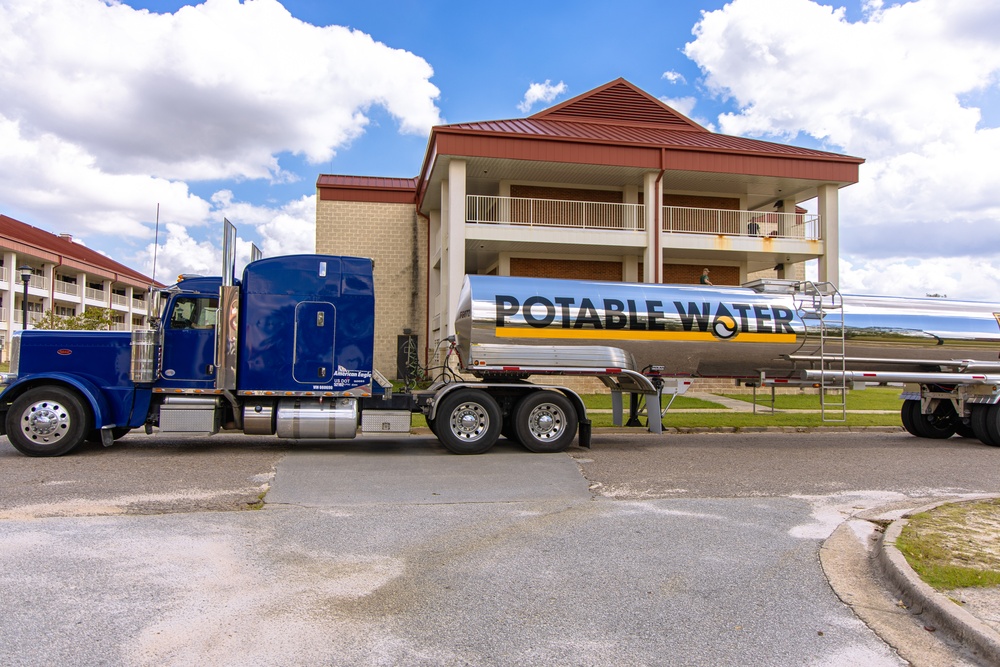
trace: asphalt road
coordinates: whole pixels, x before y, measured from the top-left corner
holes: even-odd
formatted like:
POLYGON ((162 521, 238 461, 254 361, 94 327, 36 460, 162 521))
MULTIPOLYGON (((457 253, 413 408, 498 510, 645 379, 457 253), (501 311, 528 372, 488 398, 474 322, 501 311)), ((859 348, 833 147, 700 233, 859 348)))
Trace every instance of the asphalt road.
POLYGON ((429 437, 299 446, 273 439, 223 435, 200 441, 131 435, 110 449, 90 448, 56 460, 23 458, 0 439, 0 600, 0 665, 344 664, 349 665, 897 665, 905 663, 832 591, 817 557, 823 540, 850 517, 873 508, 919 505, 923 499, 1000 492, 999 450, 966 440, 924 441, 900 433, 647 435, 598 432, 592 450, 573 449, 569 454, 534 455, 504 443, 483 457, 452 457, 429 437), (263 511, 243 511, 269 488, 263 511))

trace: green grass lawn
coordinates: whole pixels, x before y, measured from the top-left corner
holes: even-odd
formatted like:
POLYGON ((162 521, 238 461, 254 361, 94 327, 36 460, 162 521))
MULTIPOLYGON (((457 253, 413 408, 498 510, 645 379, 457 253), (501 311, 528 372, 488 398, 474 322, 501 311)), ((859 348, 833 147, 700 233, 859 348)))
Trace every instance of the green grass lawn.
MULTIPOLYGON (((894 387, 872 387, 861 390, 847 391, 846 405, 848 410, 899 410, 901 402, 899 398, 902 388, 894 387)), ((775 409, 820 409, 820 396, 816 393, 775 393, 775 409)), ((763 389, 757 391, 756 400, 757 404, 765 406, 769 408, 771 404, 771 395, 770 390, 763 389)), ((753 403, 754 399, 753 394, 722 394, 726 397, 753 403)), ((839 401, 839 396, 833 396, 832 399, 839 401)))
POLYGON ((943 590, 970 587, 988 587, 1000 585, 1000 547, 996 528, 1000 520, 1000 499, 989 499, 982 501, 948 504, 911 516, 896 542, 897 547, 917 574, 932 587, 943 590))
MULTIPOLYGON (((821 413, 770 413, 770 392, 767 392, 768 404, 758 408, 757 413, 728 410, 721 404, 686 396, 678 396, 662 420, 666 428, 741 428, 764 427, 880 426, 901 427, 899 388, 870 388, 862 391, 848 392, 848 410, 892 410, 890 414, 862 414, 849 412, 846 421, 823 421, 821 413), (699 410, 699 412, 678 412, 674 410, 699 410)), ((582 395, 583 400, 594 427, 613 427, 613 414, 597 410, 611 410, 611 395, 607 393, 582 395)), ((779 394, 776 409, 820 410, 818 394, 779 394)), ((413 415, 413 427, 424 427, 426 423, 422 415, 413 415)), ((629 396, 624 395, 624 419, 628 418, 629 396)), ((729 397, 751 402, 752 395, 730 395, 729 397)), ((664 396, 664 406, 669 398, 664 396)), ((646 424, 644 415, 640 420, 646 424)))
MULTIPOLYGON (((725 409, 721 404, 682 395, 677 397, 672 404, 671 409, 725 409)), ((588 410, 601 409, 611 409, 612 405, 610 392, 605 394, 585 394, 581 396, 588 410)), ((623 405, 626 413, 629 405, 629 394, 623 395, 623 405)), ((664 406, 669 399, 668 396, 663 396, 664 406)))

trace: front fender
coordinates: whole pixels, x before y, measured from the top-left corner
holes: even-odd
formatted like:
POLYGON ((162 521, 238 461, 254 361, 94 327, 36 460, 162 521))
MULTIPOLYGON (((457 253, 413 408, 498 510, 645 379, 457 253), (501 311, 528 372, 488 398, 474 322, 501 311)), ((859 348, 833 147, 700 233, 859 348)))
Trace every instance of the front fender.
MULTIPOLYGON (((93 421, 93 427, 98 429, 108 424, 115 424, 113 407, 102 390, 93 383, 86 379, 78 376, 59 373, 35 374, 28 377, 20 378, 6 388, 0 395, 0 410, 5 415, 12 402, 25 392, 36 387, 52 385, 70 388, 80 394, 89 405, 93 421)), ((0 427, 6 432, 5 427, 6 419, 0 419, 0 427)), ((126 407, 125 415, 129 413, 126 407)))

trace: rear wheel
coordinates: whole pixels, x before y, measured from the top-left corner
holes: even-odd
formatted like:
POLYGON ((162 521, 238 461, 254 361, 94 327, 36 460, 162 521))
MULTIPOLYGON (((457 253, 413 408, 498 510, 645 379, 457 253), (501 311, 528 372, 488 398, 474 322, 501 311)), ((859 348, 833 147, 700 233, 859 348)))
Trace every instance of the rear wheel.
POLYGON ((457 454, 481 454, 491 449, 500 436, 502 419, 498 404, 491 396, 483 391, 474 389, 459 389, 448 395, 442 400, 436 412, 435 422, 435 432, 442 444, 450 451, 457 454))
POLYGON ((14 401, 6 417, 6 428, 9 441, 17 450, 29 456, 59 456, 69 452, 83 442, 85 436, 90 430, 90 416, 81 399, 76 393, 61 387, 45 386, 28 390, 14 401))
POLYGON ((982 442, 987 445, 994 446, 1000 446, 1000 425, 997 420, 1000 419, 1000 406, 994 405, 974 405, 972 411, 971 426, 976 437, 982 442))
MULTIPOLYGON (((909 410, 909 425, 908 432, 919 437, 934 439, 944 439, 952 437, 956 431, 954 417, 954 409, 949 401, 941 401, 932 414, 921 414, 921 400, 905 400, 900 415, 904 415, 906 410, 909 410)), ((904 428, 908 425, 905 415, 903 419, 904 428)))
POLYGON ((537 391, 527 395, 519 401, 514 411, 514 426, 519 440, 529 451, 543 453, 564 451, 571 443, 576 434, 578 423, 578 416, 570 400, 564 395, 555 391, 537 391))

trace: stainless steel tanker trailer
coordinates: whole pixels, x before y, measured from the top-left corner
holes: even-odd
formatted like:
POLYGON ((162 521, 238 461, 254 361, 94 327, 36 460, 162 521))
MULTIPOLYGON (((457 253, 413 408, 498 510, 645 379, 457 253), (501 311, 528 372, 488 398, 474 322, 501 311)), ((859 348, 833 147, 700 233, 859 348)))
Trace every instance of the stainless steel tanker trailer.
MULTIPOLYGON (((688 382, 693 378, 727 378, 760 386, 818 386, 824 392, 840 392, 857 383, 903 383, 901 420, 908 433, 925 438, 974 437, 989 445, 1000 445, 1000 305, 939 299, 841 295, 828 284, 763 279, 740 287, 644 284, 468 275, 460 299, 456 324, 457 346, 463 368, 485 381, 485 390, 518 382, 532 375, 571 374, 598 376, 615 392, 657 394, 667 378, 688 382)), ((516 422, 516 411, 503 413, 516 422)), ((433 427, 437 414, 428 413, 433 427)))

